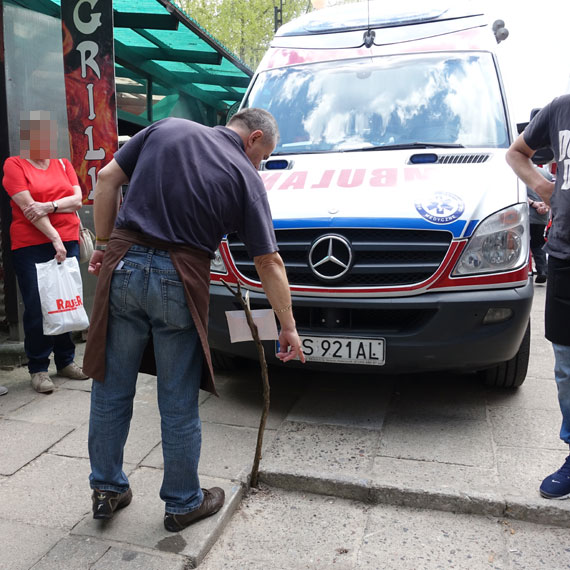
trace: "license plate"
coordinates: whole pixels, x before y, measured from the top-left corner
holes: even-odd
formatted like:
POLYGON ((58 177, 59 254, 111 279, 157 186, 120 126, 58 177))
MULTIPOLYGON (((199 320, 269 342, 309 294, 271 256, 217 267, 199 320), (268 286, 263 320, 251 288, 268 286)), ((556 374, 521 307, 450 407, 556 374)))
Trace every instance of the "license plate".
POLYGON ((371 339, 344 338, 338 337, 326 337, 302 336, 301 340, 304 353, 308 361, 347 364, 374 365, 385 365, 385 339, 381 338, 371 339))

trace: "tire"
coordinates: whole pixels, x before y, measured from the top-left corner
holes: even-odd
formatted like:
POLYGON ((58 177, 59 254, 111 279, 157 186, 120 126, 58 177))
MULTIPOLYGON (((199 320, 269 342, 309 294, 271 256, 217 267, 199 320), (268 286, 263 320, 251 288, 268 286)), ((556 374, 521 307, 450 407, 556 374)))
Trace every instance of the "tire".
POLYGON ((210 350, 213 368, 219 371, 228 371, 236 368, 239 358, 212 349, 210 350))
POLYGON ((508 361, 486 370, 479 371, 479 376, 484 384, 491 387, 510 388, 519 388, 524 382, 527 374, 530 351, 530 320, 518 351, 514 357, 508 361))

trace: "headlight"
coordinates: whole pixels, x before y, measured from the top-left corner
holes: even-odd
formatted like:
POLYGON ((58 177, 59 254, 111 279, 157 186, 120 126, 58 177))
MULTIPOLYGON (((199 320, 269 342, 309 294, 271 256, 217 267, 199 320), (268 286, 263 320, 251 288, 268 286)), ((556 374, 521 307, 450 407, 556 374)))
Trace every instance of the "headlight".
POLYGON ((211 261, 210 267, 210 271, 216 273, 226 274, 228 273, 219 250, 217 249, 215 252, 214 257, 211 261))
POLYGON ((502 272, 519 268, 528 262, 529 248, 528 210, 527 204, 517 204, 496 213, 484 220, 474 232, 452 273, 453 276, 462 276, 478 274, 502 272))

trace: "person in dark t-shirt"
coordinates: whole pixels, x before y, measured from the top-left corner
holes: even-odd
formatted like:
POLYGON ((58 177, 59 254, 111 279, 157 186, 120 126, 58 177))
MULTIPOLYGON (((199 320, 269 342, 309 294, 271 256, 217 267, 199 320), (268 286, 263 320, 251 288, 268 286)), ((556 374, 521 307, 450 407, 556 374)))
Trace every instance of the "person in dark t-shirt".
MULTIPOLYGON (((519 178, 539 196, 551 209, 552 226, 544 249, 548 255, 548 269, 545 314, 545 337, 552 342, 555 358, 555 379, 557 383, 560 408, 562 413, 561 439, 570 446, 570 95, 564 95, 553 100, 538 113, 507 151, 507 161, 519 178), (537 150, 544 147, 552 148, 557 165, 556 183, 546 180, 533 166, 531 158, 537 150)), ((562 467, 544 479, 540 487, 540 495, 549 499, 570 498, 570 454, 562 467)))
POLYGON ((88 271, 99 276, 83 365, 93 378, 89 435, 93 513, 95 519, 111 519, 115 511, 130 504, 133 495, 122 467, 123 451, 129 429, 138 371, 145 361, 149 340, 153 341, 152 355, 156 366, 158 400, 161 418, 164 475, 160 495, 165 504, 164 528, 174 532, 218 511, 224 503, 224 491, 218 487, 200 489, 198 473, 201 439, 198 399, 199 387, 215 393, 207 336, 210 261, 224 234, 238 232, 255 264, 266 295, 279 320, 280 359, 285 362, 295 358, 305 361, 293 316, 289 284, 277 246, 266 191, 257 170, 262 160, 268 158, 278 141, 278 130, 274 117, 262 109, 246 109, 234 115, 226 127, 207 127, 184 119, 166 118, 140 131, 116 153, 114 159, 100 171, 95 189, 94 212, 96 243, 88 271), (121 187, 128 183, 129 187, 119 210, 121 187))

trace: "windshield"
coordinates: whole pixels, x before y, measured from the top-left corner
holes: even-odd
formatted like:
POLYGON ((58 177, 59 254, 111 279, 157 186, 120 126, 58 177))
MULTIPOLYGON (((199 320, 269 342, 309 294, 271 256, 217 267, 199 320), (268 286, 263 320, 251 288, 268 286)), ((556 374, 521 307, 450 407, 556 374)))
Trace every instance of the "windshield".
POLYGON ((274 114, 280 129, 280 140, 273 154, 344 151, 423 143, 472 147, 507 147, 509 143, 504 109, 496 71, 491 53, 477 53, 410 55, 381 57, 303 65, 271 70, 260 73, 244 106, 264 108, 274 114))

